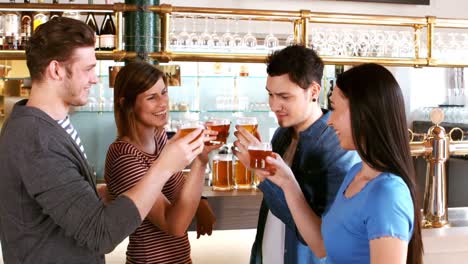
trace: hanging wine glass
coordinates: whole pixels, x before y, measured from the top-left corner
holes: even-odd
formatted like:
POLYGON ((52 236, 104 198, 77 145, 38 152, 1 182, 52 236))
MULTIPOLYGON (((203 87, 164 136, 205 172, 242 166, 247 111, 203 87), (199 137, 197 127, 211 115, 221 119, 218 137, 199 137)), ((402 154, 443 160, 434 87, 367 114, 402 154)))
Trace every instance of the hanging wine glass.
POLYGON ((243 38, 238 34, 239 30, 239 19, 237 16, 235 19, 235 30, 233 36, 233 42, 235 47, 242 47, 243 45, 243 38))
POLYGON ((189 43, 189 38, 190 34, 187 32, 186 27, 186 16, 184 16, 182 20, 183 20, 182 30, 179 34, 178 36, 178 40, 177 42, 179 46, 183 47, 187 47, 189 43))
POLYGON ((251 32, 251 18, 249 18, 248 21, 247 33, 248 34, 244 35, 243 41, 244 45, 248 48, 255 48, 257 45, 257 40, 253 34, 251 32))
POLYGON ((208 48, 213 46, 213 41, 211 35, 208 31, 208 27, 209 19, 210 18, 206 17, 205 18, 204 32, 201 35, 199 41, 200 45, 203 47, 208 48))
POLYGON ((197 16, 193 16, 192 19, 192 34, 191 32, 189 36, 189 40, 188 42, 190 46, 198 46, 199 44, 200 38, 196 31, 196 26, 197 16))
POLYGON ((171 25, 170 23, 171 29, 169 35, 168 42, 169 40, 169 45, 173 47, 176 47, 178 43, 178 38, 176 33, 175 32, 175 25, 176 17, 174 16, 172 16, 170 22, 171 20, 171 25))
POLYGON ((213 17, 213 32, 211 36, 212 40, 212 46, 214 47, 218 47, 223 46, 223 43, 221 39, 217 33, 217 18, 215 17, 213 17))
POLYGON ((269 22, 269 34, 265 37, 264 44, 265 48, 270 49, 274 49, 278 46, 279 42, 278 38, 272 33, 273 22, 271 19, 269 22))
POLYGON ((227 18, 226 21, 226 32, 223 34, 222 39, 222 43, 227 47, 234 47, 235 45, 234 38, 232 34, 230 32, 231 19, 229 18, 227 18))
POLYGON ((294 35, 294 21, 291 21, 292 25, 292 33, 288 35, 285 41, 285 46, 290 46, 296 44, 295 38, 294 35))

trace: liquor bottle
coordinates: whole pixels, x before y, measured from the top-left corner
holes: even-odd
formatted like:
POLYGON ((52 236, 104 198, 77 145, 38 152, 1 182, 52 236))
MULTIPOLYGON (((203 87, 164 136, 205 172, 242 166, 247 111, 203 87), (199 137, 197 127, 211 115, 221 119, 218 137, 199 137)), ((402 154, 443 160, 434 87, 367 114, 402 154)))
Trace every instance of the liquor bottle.
MULTIPOLYGON (((3 49, 12 50, 17 50, 18 48, 19 32, 19 25, 20 17, 19 13, 15 12, 11 11, 13 12, 9 12, 4 15, 4 29, 5 39, 3 45, 3 49)), ((14 0, 10 0, 10 3, 14 4, 15 2, 14 0)))
MULTIPOLYGON (((99 50, 100 48, 100 33, 99 29, 94 13, 90 12, 89 12, 85 21, 86 24, 92 28, 95 33, 95 50, 99 50)), ((88 0, 88 4, 91 5, 93 5, 93 0, 88 0)))
POLYGON ((89 12, 85 22, 88 26, 92 28, 95 33, 95 49, 98 50, 100 49, 100 35, 99 28, 97 25, 97 23, 94 14, 94 13, 89 12))
MULTIPOLYGON (((113 50, 115 47, 115 43, 114 41, 116 33, 116 29, 112 18, 112 14, 108 13, 106 13, 101 26, 100 31, 100 49, 103 50, 113 50)), ((106 0, 106 4, 110 4, 108 0, 106 0)))
MULTIPOLYGON (((45 12, 41 11, 39 11, 35 13, 33 19, 33 31, 35 31, 39 25, 46 23, 48 21, 48 17, 45 12)), ((44 4, 44 0, 38 0, 38 3, 42 4, 43 2, 44 4)))
MULTIPOLYGON (((51 20, 57 17, 63 16, 62 15, 62 13, 56 10, 50 12, 49 20, 51 20)), ((59 0, 53 0, 53 4, 59 4, 59 0)))
MULTIPOLYGON (((71 9, 66 11, 64 11, 62 16, 65 17, 71 18, 75 19, 80 20, 80 13, 77 11, 71 9)), ((69 4, 75 4, 75 0, 69 0, 69 4)))
MULTIPOLYGON (((20 49, 24 50, 29 42, 30 37, 31 37, 33 25, 33 13, 30 11, 23 11, 21 14, 21 38, 20 49)), ((30 1, 28 0, 24 0, 24 3, 30 3, 30 1)))

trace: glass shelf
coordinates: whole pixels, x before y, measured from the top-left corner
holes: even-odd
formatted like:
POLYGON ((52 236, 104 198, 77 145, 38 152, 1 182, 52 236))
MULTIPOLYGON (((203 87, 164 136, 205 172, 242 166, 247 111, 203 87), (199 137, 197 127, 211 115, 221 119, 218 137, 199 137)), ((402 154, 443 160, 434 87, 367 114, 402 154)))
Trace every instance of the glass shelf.
POLYGON ((225 78, 229 78, 248 79, 266 79, 267 76, 247 76, 229 75, 204 75, 202 76, 181 76, 181 78, 192 78, 211 79, 216 79, 221 78, 219 79, 225 78))
POLYGON ((271 111, 267 110, 191 110, 185 111, 171 110, 170 113, 212 113, 240 113, 238 112, 247 113, 267 113, 271 111))
MULTIPOLYGON (((267 113, 271 111, 267 110, 195 110, 183 111, 171 110, 170 113, 240 113, 238 112, 245 113, 267 113)), ((83 110, 75 110, 74 113, 113 113, 113 111, 111 110, 101 110, 97 111, 83 110)))

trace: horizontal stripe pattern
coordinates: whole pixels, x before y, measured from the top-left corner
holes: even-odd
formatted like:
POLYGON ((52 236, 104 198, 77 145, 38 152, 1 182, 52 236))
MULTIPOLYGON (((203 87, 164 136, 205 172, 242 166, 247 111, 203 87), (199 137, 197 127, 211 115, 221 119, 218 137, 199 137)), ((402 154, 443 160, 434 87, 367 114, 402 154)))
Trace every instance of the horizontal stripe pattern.
MULTIPOLYGON (((155 154, 149 154, 141 151, 131 144, 121 140, 117 140, 110 145, 106 158, 105 173, 105 179, 109 189, 111 196, 115 197, 125 192, 134 186, 145 174, 151 165, 153 161, 157 159, 167 141, 166 131, 162 131, 155 135, 156 149, 155 154)), ((129 242, 127 249, 127 263, 139 264, 141 263, 178 264, 191 263, 190 252, 190 246, 187 234, 181 237, 176 237, 168 234, 152 224, 149 220, 145 219, 142 224, 134 233, 130 235, 129 242)), ((163 188, 162 192, 170 202, 174 202, 182 187, 185 181, 184 177, 182 172, 178 172, 170 178, 163 188)))

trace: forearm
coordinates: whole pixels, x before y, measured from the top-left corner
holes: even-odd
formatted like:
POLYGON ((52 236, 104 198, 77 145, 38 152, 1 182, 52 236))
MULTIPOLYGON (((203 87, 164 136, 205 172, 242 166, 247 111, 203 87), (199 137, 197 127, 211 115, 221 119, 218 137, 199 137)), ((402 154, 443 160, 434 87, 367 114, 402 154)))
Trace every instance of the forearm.
POLYGON ((153 206, 157 198, 160 194, 163 187, 167 181, 171 176, 174 173, 164 167, 164 165, 157 161, 155 161, 151 167, 137 184, 129 190, 122 194, 125 195, 133 201, 139 212, 142 220, 146 217, 153 206))
POLYGON ((321 218, 316 215, 307 202, 299 186, 294 182, 285 187, 284 188, 285 197, 296 225, 301 235, 309 247, 314 253, 317 257, 321 258, 326 256, 326 251, 324 245, 323 239, 321 233, 321 218))
POLYGON ((204 176, 206 165, 206 163, 200 161, 197 158, 193 163, 189 174, 175 202, 168 208, 168 212, 166 214, 166 223, 168 223, 168 232, 174 235, 179 236, 185 234, 186 231, 191 223, 199 205, 204 183, 204 176))

